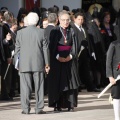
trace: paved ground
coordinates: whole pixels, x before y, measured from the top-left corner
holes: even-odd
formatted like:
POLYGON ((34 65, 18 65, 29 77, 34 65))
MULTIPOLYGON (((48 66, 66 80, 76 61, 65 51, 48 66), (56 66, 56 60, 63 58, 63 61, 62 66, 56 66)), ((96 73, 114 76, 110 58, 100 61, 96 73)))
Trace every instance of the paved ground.
POLYGON ((10 102, 0 101, 0 120, 114 120, 113 109, 112 110, 112 105, 110 105, 108 101, 109 91, 103 96, 99 99, 97 99, 97 97, 98 93, 92 92, 86 92, 85 90, 81 92, 80 93, 78 97, 78 106, 79 107, 75 108, 75 112, 67 112, 67 110, 62 111, 64 112, 59 113, 55 113, 53 112, 53 108, 48 108, 47 99, 47 95, 45 98, 45 106, 44 110, 47 111, 47 114, 41 115, 40 114, 38 115, 34 114, 34 110, 35 100, 31 100, 31 104, 32 108, 31 113, 30 115, 25 115, 21 114, 20 103, 20 99, 21 98, 17 97, 13 99, 15 100, 10 102))

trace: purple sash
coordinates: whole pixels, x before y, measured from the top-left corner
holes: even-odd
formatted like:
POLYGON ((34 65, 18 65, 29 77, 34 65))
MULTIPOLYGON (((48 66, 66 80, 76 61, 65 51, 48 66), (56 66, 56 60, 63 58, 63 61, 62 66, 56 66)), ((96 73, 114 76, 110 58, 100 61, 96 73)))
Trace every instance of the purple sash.
POLYGON ((58 51, 70 51, 71 50, 71 46, 58 46, 58 51))

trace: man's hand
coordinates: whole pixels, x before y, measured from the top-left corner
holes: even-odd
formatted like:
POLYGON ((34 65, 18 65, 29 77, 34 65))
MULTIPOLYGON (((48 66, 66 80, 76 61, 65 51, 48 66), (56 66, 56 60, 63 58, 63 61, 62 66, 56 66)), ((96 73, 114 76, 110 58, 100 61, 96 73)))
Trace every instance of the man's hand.
POLYGON ((65 61, 66 59, 67 58, 60 57, 57 59, 61 62, 67 62, 65 61))
POLYGON ((116 84, 116 82, 114 78, 113 77, 109 77, 109 80, 112 85, 116 84))
POLYGON ((6 40, 8 41, 12 39, 10 38, 12 38, 10 33, 9 33, 6 35, 6 40))
POLYGON ((11 58, 7 58, 8 65, 9 64, 13 63, 12 62, 12 59, 11 58))
POLYGON ((65 62, 67 62, 71 60, 71 58, 72 57, 68 56, 65 58, 65 62))
POLYGON ((48 74, 50 69, 49 65, 46 65, 45 68, 46 73, 48 74))

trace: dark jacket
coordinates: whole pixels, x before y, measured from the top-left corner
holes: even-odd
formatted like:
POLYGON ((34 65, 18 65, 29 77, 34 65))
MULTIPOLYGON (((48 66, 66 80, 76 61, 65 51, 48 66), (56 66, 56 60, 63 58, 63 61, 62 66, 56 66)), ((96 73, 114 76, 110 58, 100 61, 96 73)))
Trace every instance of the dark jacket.
POLYGON ((116 41, 115 41, 111 43, 107 53, 106 68, 106 76, 109 77, 114 77, 116 79, 119 74, 120 76, 120 69, 119 71, 118 66, 120 62, 120 41, 118 40, 116 41))
POLYGON ((6 61, 6 59, 11 57, 11 54, 9 52, 9 46, 6 44, 7 45, 3 44, 3 40, 4 40, 6 36, 9 31, 9 30, 5 24, 0 23, 0 57, 1 61, 6 61))

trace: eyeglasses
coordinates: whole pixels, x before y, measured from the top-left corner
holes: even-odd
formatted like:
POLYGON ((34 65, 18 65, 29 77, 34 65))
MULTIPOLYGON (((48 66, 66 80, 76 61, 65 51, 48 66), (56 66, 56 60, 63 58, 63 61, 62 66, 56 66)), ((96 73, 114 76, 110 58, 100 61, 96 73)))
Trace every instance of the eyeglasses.
POLYGON ((70 22, 70 19, 61 19, 61 21, 66 22, 64 21, 69 22, 70 22))

